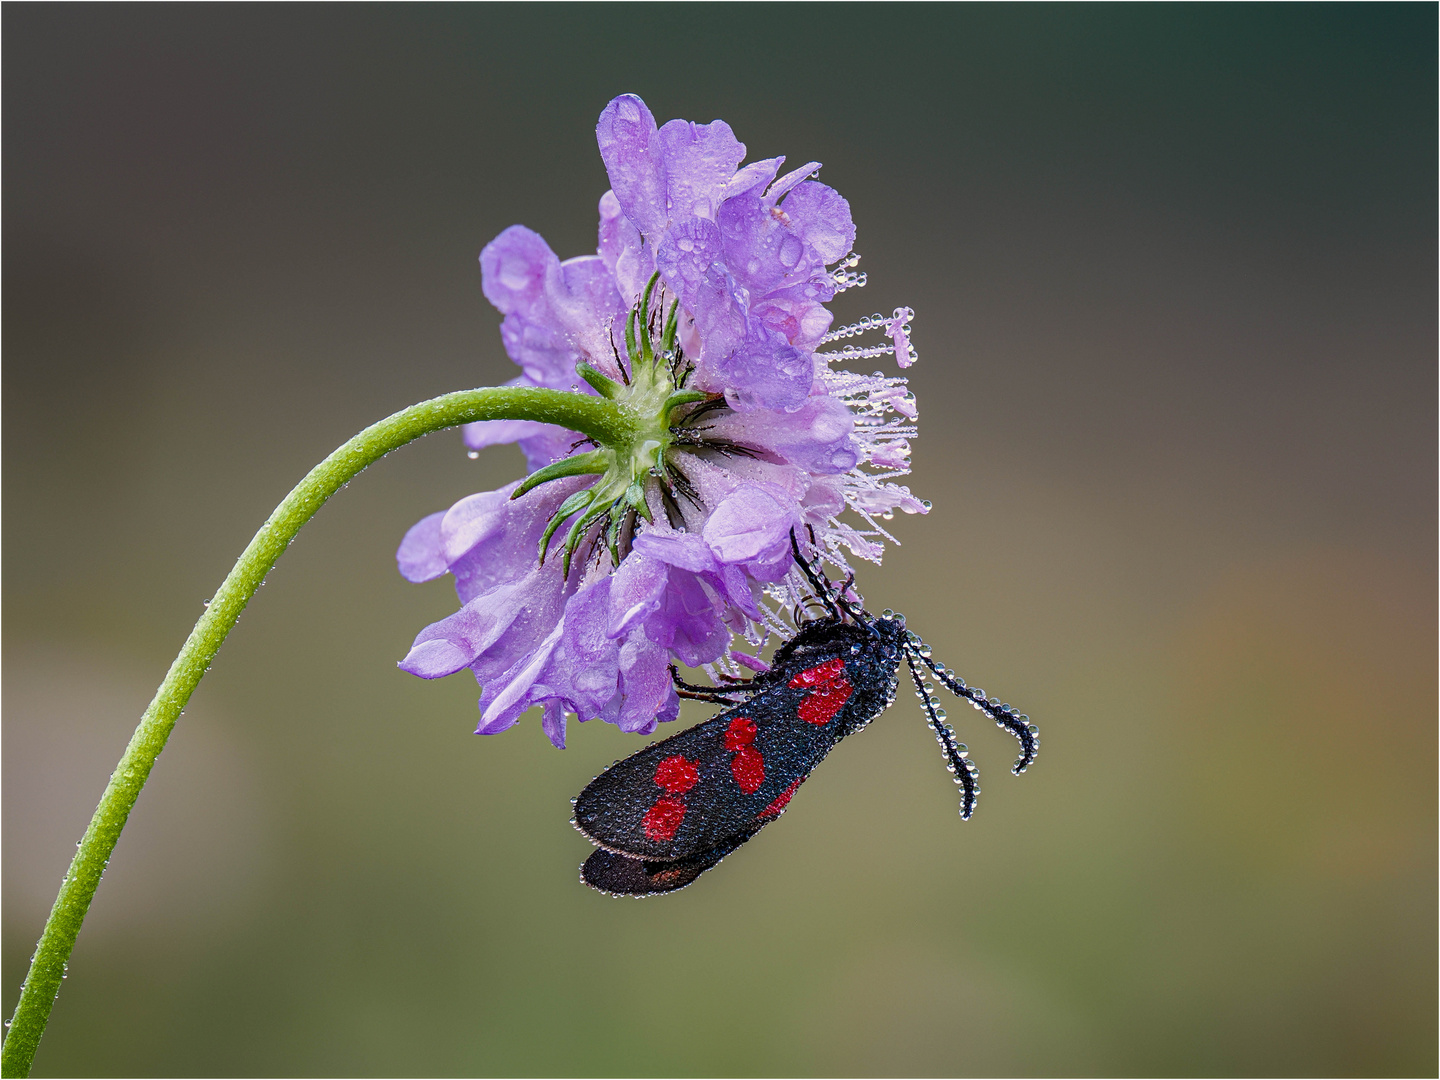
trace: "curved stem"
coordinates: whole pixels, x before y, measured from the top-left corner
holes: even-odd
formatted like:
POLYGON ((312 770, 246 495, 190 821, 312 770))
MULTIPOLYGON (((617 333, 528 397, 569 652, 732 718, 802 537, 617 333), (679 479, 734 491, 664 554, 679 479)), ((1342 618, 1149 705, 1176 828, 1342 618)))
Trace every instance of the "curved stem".
POLYGON ((319 463, 284 499, 253 538, 199 619, 142 717, 105 790, 73 858, 40 938, 0 1055, 0 1077, 27 1077, 65 973, 66 964, 104 869, 137 798, 182 709, 253 594, 299 530, 335 492, 374 461, 426 433, 473 421, 510 418, 551 423, 584 433, 603 445, 628 447, 637 429, 636 417, 622 404, 597 397, 541 388, 507 387, 455 392, 411 406, 365 429, 319 463))

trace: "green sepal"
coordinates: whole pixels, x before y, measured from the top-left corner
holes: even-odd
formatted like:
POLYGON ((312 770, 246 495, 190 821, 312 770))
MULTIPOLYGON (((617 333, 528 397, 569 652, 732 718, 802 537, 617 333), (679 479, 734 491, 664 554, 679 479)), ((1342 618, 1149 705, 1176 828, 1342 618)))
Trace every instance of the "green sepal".
POLYGON ((674 347, 675 340, 677 335, 679 303, 678 299, 673 303, 665 324, 661 344, 661 355, 668 355, 674 347))
POLYGON ((629 486, 625 495, 625 502, 648 522, 653 522, 653 514, 644 495, 644 487, 640 480, 636 479, 629 486))
POLYGON ((624 386, 610 378, 587 363, 581 362, 575 366, 577 374, 603 397, 613 400, 620 396, 624 390, 624 386))
MULTIPOLYGON (((587 488, 574 493, 565 500, 550 521, 539 543, 539 562, 543 566, 545 559, 549 541, 558 528, 569 516, 590 505, 596 496, 593 488, 587 488)), ((568 569, 568 555, 565 563, 568 569)))
POLYGON ((562 577, 567 579, 573 554, 586 530, 610 512, 612 507, 597 499, 597 503, 576 520, 569 531, 564 543, 565 552, 562 567, 562 577))
POLYGON ((632 371, 637 358, 636 347, 636 336, 635 325, 637 317, 637 310, 633 308, 627 313, 625 327, 625 336, 627 352, 627 357, 631 363, 632 371))
POLYGON ((613 458, 613 451, 601 449, 581 454, 576 454, 541 468, 528 476, 510 496, 511 500, 517 499, 542 483, 568 476, 605 473, 613 458))
POLYGON ((668 423, 670 413, 675 409, 683 405, 703 400, 710 396, 705 392, 697 390, 677 390, 668 396, 662 406, 661 414, 668 423))
POLYGON ((619 537, 626 514, 612 515, 605 533, 605 543, 612 559, 612 565, 618 569, 621 561, 619 553, 619 537))
POLYGON ((653 289, 659 278, 659 271, 656 271, 648 282, 643 294, 638 310, 638 330, 643 358, 646 362, 653 365, 654 357, 648 327, 650 301, 653 289))

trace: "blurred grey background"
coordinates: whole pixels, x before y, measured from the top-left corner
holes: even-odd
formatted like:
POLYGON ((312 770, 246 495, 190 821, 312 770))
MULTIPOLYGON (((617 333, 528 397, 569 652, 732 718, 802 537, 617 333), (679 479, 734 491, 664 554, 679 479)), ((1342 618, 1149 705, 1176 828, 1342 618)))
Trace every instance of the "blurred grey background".
POLYGON ((943 660, 1040 722, 1045 748, 1029 775, 1008 777, 1014 742, 969 711, 952 710, 981 767, 984 796, 968 825, 912 698, 832 755, 784 820, 685 893, 645 902, 608 900, 576 883, 588 844, 568 827, 569 797, 640 740, 591 723, 555 752, 532 717, 502 736, 477 739, 474 680, 417 681, 394 668, 417 630, 454 607, 448 584, 404 584, 392 552, 415 519, 520 475, 511 447, 467 460, 456 433, 433 435, 378 464, 323 510, 273 572, 192 701, 127 830, 77 948, 35 1069, 43 1075, 342 1074, 1433 1074, 1436 1069, 1436 8, 1409 6, 5 6, 4 29, 4 997, 7 1016, 64 865, 127 735, 207 597, 272 507, 315 461, 367 423, 423 397, 511 377, 475 260, 481 245, 515 221, 539 230, 562 257, 592 251, 604 176, 592 129, 607 99, 634 90, 664 118, 727 119, 755 156, 815 159, 851 202, 870 284, 834 305, 841 319, 913 305, 922 432, 912 486, 936 512, 895 523, 902 545, 859 583, 873 606, 903 610, 943 660))

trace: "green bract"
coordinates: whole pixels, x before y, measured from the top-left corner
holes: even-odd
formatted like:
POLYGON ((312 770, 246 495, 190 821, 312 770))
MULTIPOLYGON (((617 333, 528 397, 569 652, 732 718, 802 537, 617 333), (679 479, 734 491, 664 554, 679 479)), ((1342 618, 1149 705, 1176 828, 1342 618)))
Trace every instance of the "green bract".
POLYGON ((566 499, 552 517, 539 543, 539 558, 543 565, 552 536, 566 520, 575 517, 563 543, 563 572, 568 576, 571 559, 587 530, 599 521, 614 563, 619 565, 621 538, 633 534, 636 514, 652 521, 652 513, 645 495, 648 479, 665 477, 666 454, 682 434, 674 424, 677 409, 714 396, 682 388, 689 371, 675 343, 679 303, 671 303, 658 344, 652 344, 652 320, 663 312, 663 304, 652 313, 650 302, 659 274, 652 275, 639 304, 628 313, 625 331, 627 361, 616 363, 625 382, 617 382, 586 363, 577 364, 577 373, 600 395, 615 403, 632 426, 628 437, 585 453, 573 454, 530 474, 510 496, 517 499, 544 482, 568 476, 598 474, 602 479, 566 499))

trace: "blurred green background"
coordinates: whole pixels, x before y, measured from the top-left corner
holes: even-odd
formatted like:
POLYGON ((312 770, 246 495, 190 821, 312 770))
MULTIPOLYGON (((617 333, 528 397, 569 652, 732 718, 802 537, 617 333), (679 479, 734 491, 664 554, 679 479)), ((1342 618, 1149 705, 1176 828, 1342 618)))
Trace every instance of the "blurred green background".
POLYGON ((727 119, 755 156, 818 159, 852 205, 870 285, 834 305, 840 318, 914 306, 922 432, 912 486, 936 511, 895 523, 902 545, 860 580, 872 606, 903 610, 940 657, 1041 724, 1044 751, 1023 780, 1006 775, 1014 742, 968 710, 952 710, 981 767, 984 796, 969 824, 911 697, 829 759, 785 818, 691 890, 646 902, 608 900, 576 883, 588 844, 568 826, 569 800, 602 766, 644 744, 597 723, 573 728, 570 750, 551 750, 533 717, 502 736, 476 739, 473 679, 423 683, 395 669, 417 629, 454 608, 448 584, 406 585, 392 564, 397 541, 418 517, 520 475, 512 447, 468 461, 455 434, 434 435, 380 463, 325 508, 271 575, 190 704, 102 884, 36 1063, 37 1074, 1434 1074, 1436 1061, 1436 9, 1432 6, 864 6, 160 7, 8 5, 4 12, 4 1009, 7 1016, 65 863, 128 733, 209 594, 274 504, 315 461, 365 424, 422 397, 511 377, 475 260, 481 245, 514 221, 537 228, 563 257, 592 251, 604 177, 592 126, 613 94, 638 91, 660 118, 727 119))

